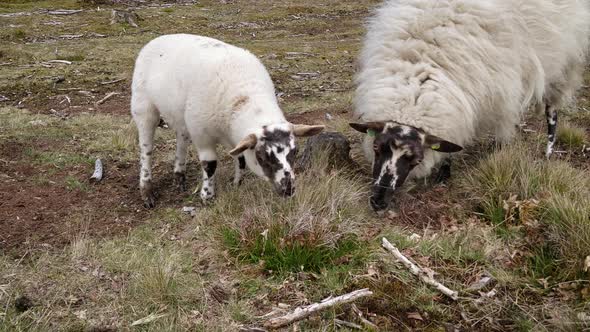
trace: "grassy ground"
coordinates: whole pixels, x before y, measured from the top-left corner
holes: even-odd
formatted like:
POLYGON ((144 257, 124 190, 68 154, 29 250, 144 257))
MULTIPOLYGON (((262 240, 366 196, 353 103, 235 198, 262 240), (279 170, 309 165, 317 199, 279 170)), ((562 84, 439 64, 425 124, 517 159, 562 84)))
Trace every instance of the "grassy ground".
MULTIPOLYGON (((324 122, 330 130, 344 132, 353 144, 352 156, 363 165, 359 147, 361 136, 347 129, 346 122, 351 108, 353 64, 364 32, 362 22, 377 1, 201 1, 197 4, 143 4, 137 10, 139 28, 123 23, 110 24, 111 10, 126 7, 71 0, 49 1, 12 0, 0 2, 0 172, 0 331, 181 331, 234 331, 243 326, 260 325, 262 316, 274 310, 285 310, 367 286, 375 296, 355 303, 366 318, 384 330, 496 330, 500 331, 579 330, 590 328, 588 258, 590 254, 590 167, 583 147, 589 145, 590 71, 576 104, 563 111, 557 155, 549 162, 542 157, 545 133, 542 116, 530 115, 515 143, 499 149, 483 139, 458 157, 452 181, 446 186, 417 183, 401 196, 398 212, 379 219, 367 209, 368 171, 327 169, 325 160, 316 159, 312 168, 298 177, 298 194, 288 201, 274 196, 270 187, 249 174, 240 190, 229 185, 233 166, 227 157, 221 163, 218 197, 214 204, 205 207, 191 195, 177 193, 172 182, 173 136, 169 130, 158 129, 154 177, 160 195, 157 208, 149 212, 142 208, 137 185, 138 171, 134 129, 128 113, 130 79, 134 57, 145 42, 163 33, 186 32, 209 35, 251 49, 267 66, 277 86, 282 107, 293 122, 324 122), (461 293, 460 301, 453 302, 420 282, 379 247, 383 235, 419 264, 436 272, 436 278, 461 293), (95 158, 104 160, 106 179, 97 185, 89 181, 95 158), (64 16, 48 14, 51 9, 84 9, 80 13, 64 16), (493 281, 478 291, 470 287, 486 275, 493 281), (182 212, 182 206, 196 206, 195 216, 182 212), (112 92, 119 93, 102 104, 96 102, 112 92)), ((300 330, 348 330, 338 324, 338 319, 363 325, 347 304, 314 316, 298 325, 300 330)), ((190 184, 197 186, 199 175, 196 158, 191 150, 190 184)))

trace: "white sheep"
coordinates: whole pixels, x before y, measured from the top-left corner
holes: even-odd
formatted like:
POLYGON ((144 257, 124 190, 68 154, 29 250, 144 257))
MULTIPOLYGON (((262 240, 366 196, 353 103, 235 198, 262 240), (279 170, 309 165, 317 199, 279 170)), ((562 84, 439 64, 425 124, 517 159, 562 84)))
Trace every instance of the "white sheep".
POLYGON ((203 170, 203 182, 200 195, 205 202, 214 196, 214 176, 217 164, 216 145, 221 144, 231 149, 230 154, 236 158, 235 184, 239 184, 246 165, 256 174, 273 183, 276 190, 282 195, 289 196, 294 192, 294 175, 292 165, 296 155, 294 136, 309 136, 321 132, 325 126, 293 125, 286 120, 277 102, 273 83, 263 64, 250 52, 211 38, 186 34, 160 35, 142 48, 136 60, 132 85, 131 112, 138 129, 141 157, 140 188, 145 207, 154 207, 154 197, 152 185, 151 160, 155 130, 161 116, 176 132, 177 145, 174 171, 181 190, 185 190, 186 154, 188 145, 191 140, 195 147, 203 170))
POLYGON ((508 142, 513 136, 522 114, 533 103, 547 115, 549 138, 546 154, 550 156, 555 139, 557 110, 570 100, 580 84, 589 43, 590 23, 590 2, 584 0, 389 0, 382 5, 368 24, 368 31, 360 57, 360 69, 356 77, 355 122, 350 125, 360 132, 367 132, 364 148, 368 160, 372 161, 374 182, 371 204, 378 211, 386 209, 395 188, 401 186, 407 177, 424 177, 430 174, 432 168, 447 156, 437 152, 453 152, 461 150, 461 146, 472 143, 475 137, 490 131, 501 142, 508 142))

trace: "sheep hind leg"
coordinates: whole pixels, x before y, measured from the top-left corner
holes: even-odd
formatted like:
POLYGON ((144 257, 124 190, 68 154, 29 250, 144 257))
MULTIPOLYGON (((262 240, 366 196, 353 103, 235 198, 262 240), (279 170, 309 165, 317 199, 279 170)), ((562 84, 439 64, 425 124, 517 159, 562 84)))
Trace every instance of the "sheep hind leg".
POLYGON ((557 109, 551 105, 546 105, 545 112, 548 129, 548 141, 546 149, 546 157, 549 158, 553 152, 553 149, 556 141, 557 119, 557 109))
POLYGON ((146 102, 139 102, 133 104, 133 110, 132 114, 138 130, 140 153, 140 191, 144 206, 147 208, 153 208, 155 205, 155 196, 153 188, 151 167, 152 161, 152 156, 154 145, 154 134, 159 121, 159 116, 157 110, 153 106, 146 102))
POLYGON ((174 168, 175 180, 176 184, 178 185, 179 191, 183 192, 186 191, 186 162, 187 150, 190 140, 188 132, 185 130, 177 130, 176 135, 176 142, 177 142, 174 168))

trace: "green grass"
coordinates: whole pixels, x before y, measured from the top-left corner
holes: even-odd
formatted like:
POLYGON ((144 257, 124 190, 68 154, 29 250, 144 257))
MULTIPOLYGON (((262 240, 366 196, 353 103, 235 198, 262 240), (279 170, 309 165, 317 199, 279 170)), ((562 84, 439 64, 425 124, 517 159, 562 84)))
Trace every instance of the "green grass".
POLYGON ((335 248, 319 245, 310 244, 303 241, 284 244, 284 239, 287 234, 280 229, 274 229, 270 230, 267 236, 260 235, 248 246, 242 246, 240 243, 240 235, 238 231, 229 229, 223 231, 224 243, 235 256, 241 261, 256 264, 263 263, 265 269, 271 272, 282 273, 304 271, 318 272, 323 268, 329 267, 335 265, 337 260, 347 255, 358 254, 359 250, 359 245, 357 240, 353 239, 344 239, 336 243, 335 248))

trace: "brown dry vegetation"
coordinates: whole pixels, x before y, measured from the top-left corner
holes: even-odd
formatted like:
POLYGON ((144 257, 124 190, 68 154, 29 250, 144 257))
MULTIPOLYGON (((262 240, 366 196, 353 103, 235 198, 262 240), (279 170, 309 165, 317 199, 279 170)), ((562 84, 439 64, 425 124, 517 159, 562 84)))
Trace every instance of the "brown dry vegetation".
MULTIPOLYGON (((362 23, 377 1, 202 1, 198 2, 84 1, 69 0, 49 1, 12 0, 0 2, 0 232, 0 331, 181 331, 233 331, 260 324, 261 316, 277 308, 291 308, 368 286, 375 294, 356 305, 381 330, 495 330, 499 331, 580 330, 590 328, 590 283, 585 260, 590 254, 590 167, 584 145, 588 145, 590 133, 590 70, 576 103, 561 113, 568 123, 559 130, 558 154, 548 161, 543 158, 544 120, 538 115, 531 114, 514 144, 499 149, 485 138, 456 158, 453 180, 447 185, 433 185, 427 181, 408 185, 400 199, 398 212, 379 219, 367 208, 368 170, 359 149, 360 136, 346 127, 351 106, 354 63, 364 31, 362 23), (266 64, 275 82, 282 106, 291 121, 306 123, 324 122, 330 130, 343 132, 352 142, 352 155, 366 170, 328 170, 325 159, 316 159, 312 168, 298 177, 298 194, 288 201, 275 196, 269 186, 250 174, 238 190, 229 184, 233 166, 229 157, 221 161, 218 197, 213 204, 203 207, 196 197, 176 192, 171 174, 175 143, 171 131, 159 128, 154 173, 159 199, 156 209, 148 211, 142 208, 137 186, 138 169, 134 127, 128 114, 129 88, 133 60, 142 45, 159 34, 185 32, 208 35, 250 49, 266 64), (455 303, 423 284, 378 247, 382 236, 386 236, 416 262, 437 272, 436 278, 462 294, 455 303), (136 6, 139 28, 122 23, 110 24, 111 10, 136 6), (95 158, 104 160, 106 178, 98 185, 89 181, 95 158), (468 289, 485 275, 494 281, 479 292, 468 289), (80 13, 64 16, 47 13, 54 9, 84 9, 80 13), (120 93, 99 106, 95 103, 110 92, 120 93), (194 217, 182 212, 182 206, 197 206, 194 217), (64 59, 72 64, 51 62, 64 59)), ((316 315, 298 325, 301 330, 346 330, 336 319, 362 324, 347 305, 316 315)), ((199 175, 195 154, 191 150, 188 183, 197 187, 199 175)))

